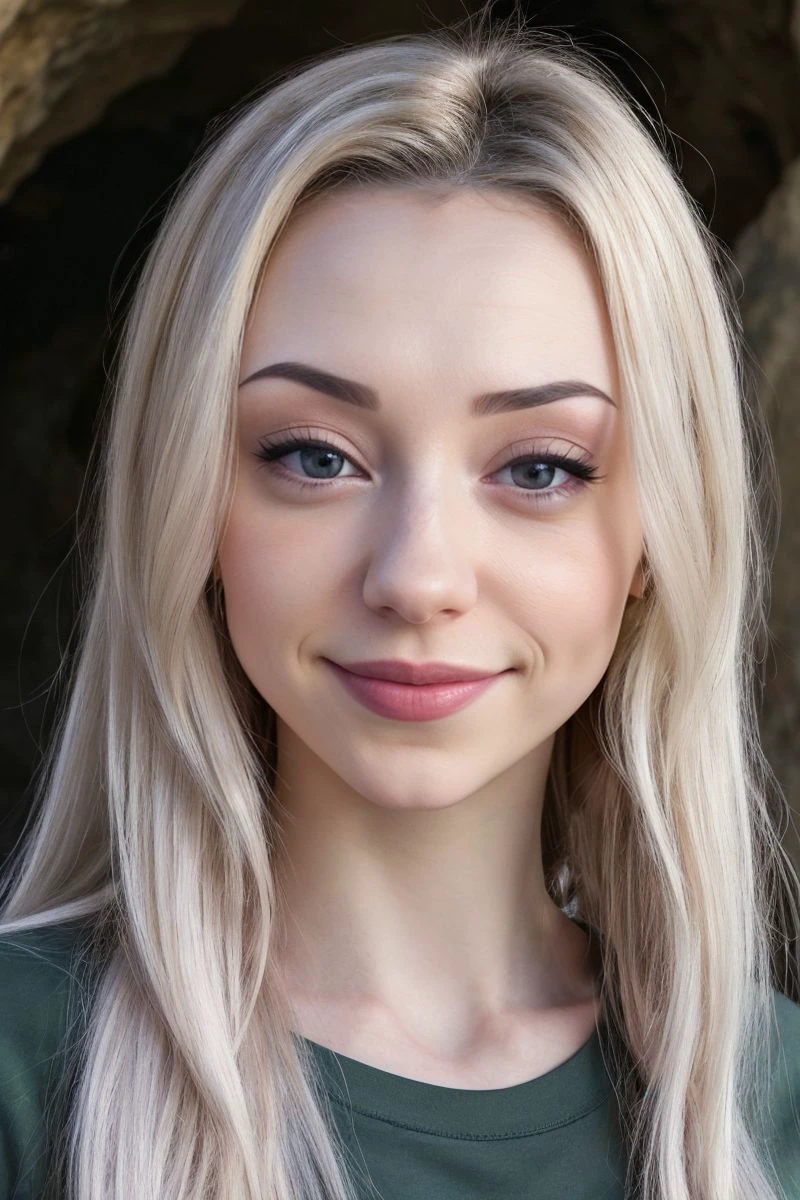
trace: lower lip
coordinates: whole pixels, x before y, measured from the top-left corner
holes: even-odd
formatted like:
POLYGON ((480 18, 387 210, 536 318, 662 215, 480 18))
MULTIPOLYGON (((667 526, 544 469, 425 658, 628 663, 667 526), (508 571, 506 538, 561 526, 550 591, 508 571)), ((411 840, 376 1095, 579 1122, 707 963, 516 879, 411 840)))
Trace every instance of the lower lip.
POLYGON ((465 707, 490 688, 495 681, 509 672, 505 671, 479 680, 417 685, 360 676, 348 671, 330 660, 326 660, 352 696, 366 707, 380 716, 407 721, 426 721, 446 716, 465 707))

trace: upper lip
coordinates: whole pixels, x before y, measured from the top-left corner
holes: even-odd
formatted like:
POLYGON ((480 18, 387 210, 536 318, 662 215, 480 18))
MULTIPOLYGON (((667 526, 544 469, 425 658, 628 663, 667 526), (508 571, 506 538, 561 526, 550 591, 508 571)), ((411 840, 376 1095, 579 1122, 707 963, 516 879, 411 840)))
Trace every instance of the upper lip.
POLYGON ((364 676, 411 684, 427 684, 482 679, 500 673, 496 671, 442 662, 416 663, 399 660, 371 660, 336 664, 353 673, 364 676))

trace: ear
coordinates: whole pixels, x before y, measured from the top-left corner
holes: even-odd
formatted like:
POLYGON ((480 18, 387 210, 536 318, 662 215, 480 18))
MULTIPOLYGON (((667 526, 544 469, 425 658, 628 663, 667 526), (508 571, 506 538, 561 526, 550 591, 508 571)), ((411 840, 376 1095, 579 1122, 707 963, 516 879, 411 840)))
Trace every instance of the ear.
POLYGON ((630 587, 629 594, 629 598, 642 599, 644 588, 644 580, 642 560, 640 559, 633 577, 630 587))

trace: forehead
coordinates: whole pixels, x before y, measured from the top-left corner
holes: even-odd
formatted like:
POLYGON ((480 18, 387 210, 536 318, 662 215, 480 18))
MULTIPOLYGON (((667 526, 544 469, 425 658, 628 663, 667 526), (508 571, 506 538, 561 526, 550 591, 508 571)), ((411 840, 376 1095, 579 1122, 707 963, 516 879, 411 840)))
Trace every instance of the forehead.
POLYGON ((270 254, 245 332, 245 366, 257 367, 264 354, 295 357, 326 354, 326 365, 335 367, 330 355, 387 356, 417 363, 470 361, 479 371, 484 354, 496 372, 498 359, 509 358, 509 371, 526 370, 526 384, 538 363, 543 374, 563 370, 575 356, 606 375, 597 386, 608 385, 608 360, 612 350, 606 307, 598 275, 579 238, 562 220, 521 197, 494 189, 441 190, 359 186, 316 197, 291 218, 270 254))

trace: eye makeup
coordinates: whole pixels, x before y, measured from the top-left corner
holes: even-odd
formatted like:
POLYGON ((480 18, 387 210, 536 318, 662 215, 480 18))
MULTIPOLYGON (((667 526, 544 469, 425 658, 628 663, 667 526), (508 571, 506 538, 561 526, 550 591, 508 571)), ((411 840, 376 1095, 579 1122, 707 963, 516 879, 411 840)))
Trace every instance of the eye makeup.
MULTIPOLYGON (((578 456, 551 452, 548 446, 541 450, 532 447, 528 452, 511 459, 494 474, 506 471, 516 472, 514 483, 501 485, 520 495, 526 503, 545 505, 577 493, 590 484, 604 479, 586 452, 578 456), (540 472, 543 467, 545 472, 560 472, 568 477, 559 487, 545 489, 524 486, 525 481, 532 483, 531 472, 540 472)), ((304 478, 287 467, 282 460, 295 457, 307 468, 317 462, 317 468, 324 471, 332 465, 331 458, 355 465, 347 453, 332 441, 314 434, 311 429, 293 431, 273 438, 261 438, 255 457, 280 480, 291 487, 320 490, 341 484, 344 480, 355 476, 336 476, 325 478, 304 478)))

